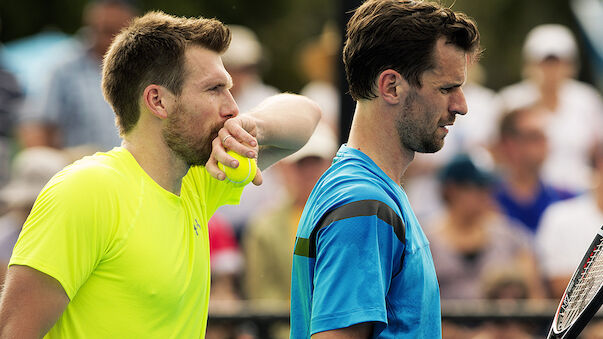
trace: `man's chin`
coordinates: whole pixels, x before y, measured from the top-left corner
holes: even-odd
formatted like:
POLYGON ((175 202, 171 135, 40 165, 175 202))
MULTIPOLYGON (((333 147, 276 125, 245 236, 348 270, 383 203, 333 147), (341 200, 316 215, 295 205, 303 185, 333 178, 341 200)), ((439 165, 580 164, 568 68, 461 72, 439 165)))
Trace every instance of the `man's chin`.
POLYGON ((209 159, 209 155, 205 152, 200 151, 194 152, 190 152, 189 150, 177 149, 172 148, 172 151, 185 163, 190 167, 199 166, 205 166, 205 165, 209 159), (202 156, 198 155, 202 152, 202 156))
POLYGON ((423 144, 420 150, 418 150, 418 152, 423 153, 435 153, 439 151, 443 148, 444 144, 444 140, 442 139, 440 143, 427 143, 423 144))

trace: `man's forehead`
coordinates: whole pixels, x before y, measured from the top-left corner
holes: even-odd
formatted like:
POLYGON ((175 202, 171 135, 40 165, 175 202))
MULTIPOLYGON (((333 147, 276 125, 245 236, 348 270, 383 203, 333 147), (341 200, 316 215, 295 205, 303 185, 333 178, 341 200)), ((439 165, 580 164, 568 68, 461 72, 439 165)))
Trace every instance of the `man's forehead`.
POLYGON ((186 73, 190 73, 192 76, 190 78, 201 84, 216 82, 221 82, 232 83, 232 79, 230 75, 225 69, 220 56, 217 52, 212 51, 202 47, 188 47, 185 53, 186 66, 186 73))
POLYGON ((436 81, 447 82, 458 82, 462 83, 465 81, 467 74, 467 67, 470 57, 465 51, 449 43, 440 43, 441 39, 434 48, 433 61, 434 59, 434 67, 424 73, 424 76, 429 77, 434 77, 436 81))

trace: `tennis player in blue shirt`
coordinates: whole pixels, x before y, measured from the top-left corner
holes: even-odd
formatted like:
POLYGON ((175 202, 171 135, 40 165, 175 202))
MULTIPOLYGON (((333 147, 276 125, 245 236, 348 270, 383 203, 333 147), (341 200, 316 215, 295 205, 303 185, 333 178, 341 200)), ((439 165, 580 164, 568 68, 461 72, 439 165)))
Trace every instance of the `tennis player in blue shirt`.
POLYGON ((293 261, 291 307, 291 338, 441 338, 441 316, 439 290, 428 242, 412 210, 407 197, 401 186, 404 173, 417 152, 432 153, 442 148, 449 126, 453 124, 456 116, 468 112, 462 86, 466 82, 467 66, 479 56, 479 33, 473 21, 463 14, 430 2, 391 0, 368 0, 356 10, 349 22, 343 56, 350 93, 357 103, 348 142, 340 148, 332 164, 316 185, 307 203, 298 228, 293 261))

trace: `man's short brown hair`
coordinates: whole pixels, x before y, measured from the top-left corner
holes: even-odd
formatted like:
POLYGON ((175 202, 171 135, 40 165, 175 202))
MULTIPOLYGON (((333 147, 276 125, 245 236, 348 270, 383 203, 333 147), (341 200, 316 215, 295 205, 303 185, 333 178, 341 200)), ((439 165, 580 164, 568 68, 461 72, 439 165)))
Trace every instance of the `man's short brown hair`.
POLYGON ((466 15, 430 2, 402 0, 368 0, 355 11, 347 26, 347 38, 343 52, 343 56, 350 93, 355 100, 375 98, 374 85, 378 74, 387 69, 393 69, 400 73, 412 86, 421 87, 421 74, 435 66, 433 54, 436 41, 442 36, 450 43, 475 56, 479 55, 479 32, 474 22, 466 15))
POLYGON ((115 38, 109 50, 104 57, 103 65, 102 86, 104 95, 115 111, 117 124, 121 135, 127 134, 136 124, 139 118, 139 100, 146 86, 150 84, 157 84, 165 87, 177 95, 181 93, 185 72, 184 56, 187 46, 192 45, 201 46, 221 54, 227 49, 231 39, 230 31, 225 25, 216 19, 175 17, 159 11, 153 11, 135 19, 129 26, 121 31, 115 38))

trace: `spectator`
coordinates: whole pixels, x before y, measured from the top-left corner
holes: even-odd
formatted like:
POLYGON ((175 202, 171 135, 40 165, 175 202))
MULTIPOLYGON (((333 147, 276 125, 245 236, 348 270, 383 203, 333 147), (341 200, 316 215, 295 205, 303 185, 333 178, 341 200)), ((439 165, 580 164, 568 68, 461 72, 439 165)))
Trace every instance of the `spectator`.
MULTIPOLYGON (((5 68, 5 63, 3 59, 2 50, 2 46, 0 43, 0 188, 6 183, 10 174, 10 161, 12 154, 11 149, 13 148, 14 130, 14 125, 17 109, 20 105, 23 94, 22 88, 13 74, 5 68)), ((0 33, 1 31, 1 21, 0 23, 0 33)))
POLYGON ((13 74, 4 68, 0 58, 0 187, 7 182, 9 176, 10 170, 11 149, 13 148, 14 130, 14 124, 16 117, 16 113, 21 101, 23 93, 19 84, 13 74))
POLYGON ((451 160, 440 172, 440 179, 442 183, 442 193, 445 209, 441 215, 435 219, 426 233, 429 240, 440 286, 442 299, 477 299, 486 297, 484 283, 489 276, 503 270, 513 269, 520 273, 528 286, 530 297, 543 296, 539 275, 528 233, 495 210, 491 194, 491 189, 495 181, 494 175, 486 166, 486 161, 474 155, 460 154, 451 160))
POLYGON ((572 193, 554 187, 542 180, 541 175, 542 166, 549 152, 549 147, 545 129, 548 114, 541 107, 534 106, 512 111, 502 117, 499 128, 499 138, 495 152, 500 165, 502 175, 494 195, 502 212, 520 222, 529 229, 532 233, 536 232, 542 214, 549 205, 555 202, 572 197, 572 193))
MULTIPOLYGON (((242 296, 240 286, 240 278, 244 265, 243 257, 231 226, 223 217, 218 214, 214 214, 208 223, 208 229, 210 252, 211 279, 209 308, 211 312, 225 313, 233 313, 239 311, 241 306, 242 296)), ((205 335, 207 339, 239 338, 236 333, 244 329, 230 322, 214 321, 209 321, 205 335)))
POLYGON ((52 72, 45 88, 40 95, 29 97, 20 119, 19 136, 23 147, 39 146, 64 147, 72 147, 89 144, 100 150, 107 150, 120 145, 120 139, 116 129, 112 109, 104 99, 101 89, 101 61, 113 38, 133 17, 137 12, 129 0, 93 0, 85 8, 83 14, 83 35, 82 48, 71 58, 61 64, 52 72))
POLYGON ((325 170, 329 167, 337 149, 337 140, 329 125, 321 124, 317 129, 306 146, 294 154, 284 159, 278 166, 283 178, 287 193, 287 198, 281 200, 275 208, 258 213, 251 220, 244 239, 245 255, 247 259, 245 285, 248 298, 255 299, 289 300, 290 296, 292 254, 291 249, 294 243, 297 226, 306 201, 315 183, 325 170))
POLYGON ((242 272, 244 265, 244 260, 237 240, 230 224, 220 215, 214 214, 208 223, 208 229, 210 249, 210 258, 212 278, 212 283, 210 291, 210 300, 229 301, 237 301, 241 300, 241 295, 239 285, 239 277, 242 272))
POLYGON ((580 196, 551 205, 545 212, 536 235, 536 241, 540 261, 543 266, 545 277, 554 298, 561 298, 571 276, 584 254, 585 249, 591 242, 598 229, 603 223, 603 142, 599 142, 592 150, 591 155, 592 165, 594 165, 594 174, 591 179, 592 187, 590 191, 580 196))
MULTIPOLYGON (((506 271, 503 270, 487 278, 484 283, 485 289, 485 299, 490 300, 507 301, 524 300, 530 297, 529 287, 524 277, 514 270, 506 271)), ((530 323, 518 320, 504 319, 493 320, 485 321, 477 330, 475 335, 470 338, 475 339, 497 339, 501 338, 524 339, 534 339, 538 330, 530 323)))
MULTIPOLYGON (((247 27, 235 25, 228 25, 232 33, 232 40, 230 46, 222 57, 224 65, 231 76, 233 81, 231 92, 237 103, 240 112, 244 114, 256 108, 261 101, 274 94, 278 93, 278 89, 268 85, 262 81, 260 70, 264 59, 263 47, 255 33, 247 27)), ((246 226, 250 215, 261 209, 273 207, 284 193, 280 179, 274 168, 270 168, 262 172, 264 183, 260 186, 250 186, 242 193, 240 206, 223 206, 217 211, 225 220, 231 224, 238 239, 241 235, 246 226)))
POLYGON ((551 118, 545 127, 550 146, 550 152, 543 166, 543 179, 557 187, 569 191, 585 191, 590 183, 589 150, 600 131, 602 125, 603 103, 600 96, 593 87, 573 79, 577 72, 578 51, 573 35, 566 27, 554 23, 535 27, 527 36, 523 47, 524 67, 524 80, 502 89, 499 93, 506 110, 535 105, 542 106, 551 118))
POLYGON ((340 111, 340 94, 336 84, 336 64, 340 49, 341 40, 335 28, 329 23, 324 26, 323 31, 319 36, 308 41, 303 45, 298 55, 299 59, 299 69, 307 82, 300 91, 301 94, 310 98, 317 102, 323 111, 323 120, 327 123, 337 132, 339 128, 340 111))
POLYGON ((12 164, 12 174, 10 182, 0 190, 0 201, 6 211, 0 218, 0 286, 4 280, 5 271, 22 226, 28 216, 38 194, 50 178, 69 163, 68 156, 61 151, 45 147, 34 147, 24 150, 16 155, 12 164))
MULTIPOLYGON (((292 260, 293 253, 291 249, 295 241, 295 233, 306 201, 314 185, 325 170, 329 167, 337 149, 337 140, 330 126, 325 123, 319 125, 307 144, 301 150, 286 158, 277 165, 287 192, 286 198, 280 199, 276 206, 253 215, 243 237, 246 262, 246 268, 244 284, 247 297, 251 300, 269 302, 289 301, 290 295, 292 260)), ((289 338, 289 327, 277 324, 271 328, 272 338, 289 338)))

